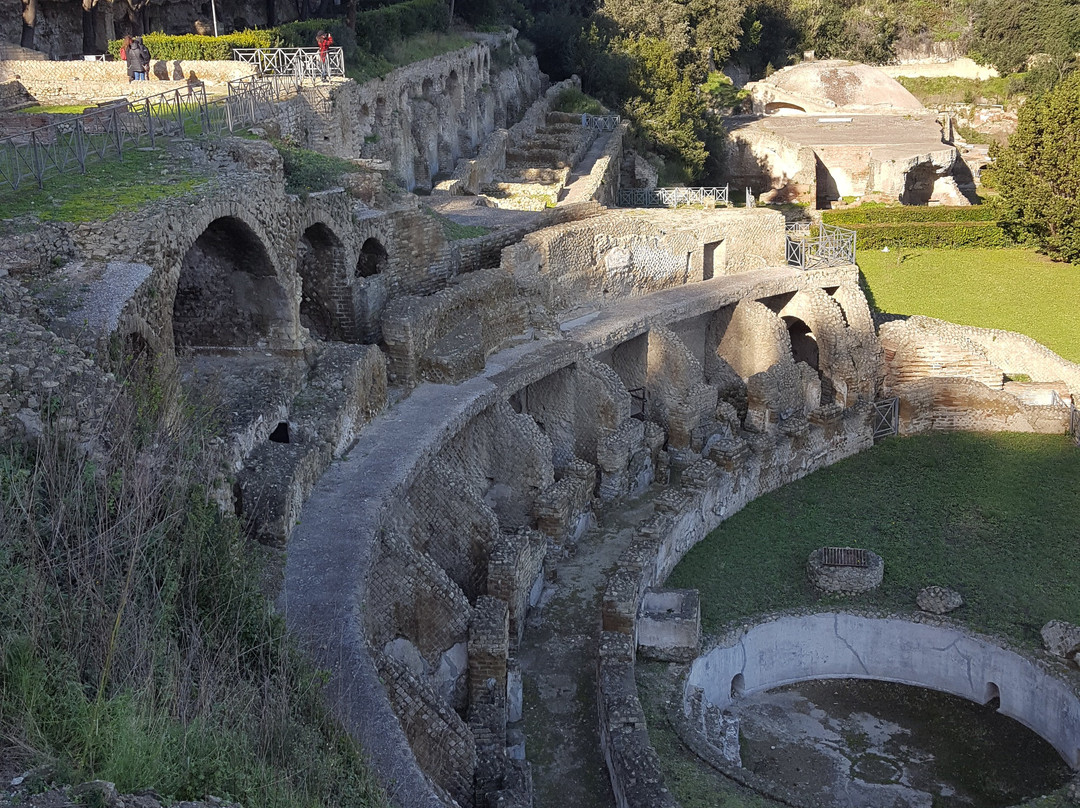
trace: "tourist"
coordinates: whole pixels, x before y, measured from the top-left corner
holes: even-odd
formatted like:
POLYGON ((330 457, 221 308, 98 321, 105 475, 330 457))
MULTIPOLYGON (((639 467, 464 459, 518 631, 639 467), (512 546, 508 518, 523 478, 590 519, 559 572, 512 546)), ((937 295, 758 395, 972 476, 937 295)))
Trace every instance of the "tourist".
POLYGON ((125 45, 122 49, 122 58, 126 59, 129 81, 146 81, 150 60, 150 54, 141 37, 133 37, 125 37, 125 45))
POLYGON ((323 31, 319 31, 316 36, 316 43, 318 47, 318 66, 320 75, 324 82, 329 82, 328 52, 333 43, 332 36, 328 33, 323 31))

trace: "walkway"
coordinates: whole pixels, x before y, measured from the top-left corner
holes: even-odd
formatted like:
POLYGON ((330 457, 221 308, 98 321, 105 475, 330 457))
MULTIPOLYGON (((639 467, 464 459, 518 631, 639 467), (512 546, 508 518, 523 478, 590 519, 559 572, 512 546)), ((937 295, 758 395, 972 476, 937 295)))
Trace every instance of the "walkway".
POLYGON ((606 766, 599 748, 596 675, 601 603, 607 578, 633 537, 633 528, 653 512, 652 493, 623 506, 616 505, 611 513, 602 515, 603 523, 585 535, 569 557, 561 560, 556 568, 557 579, 549 603, 529 616, 518 656, 523 673, 525 749, 532 770, 535 808, 609 808, 615 804, 606 766))
POLYGON ((557 205, 565 205, 577 202, 586 202, 590 200, 593 189, 589 181, 589 176, 596 163, 603 155, 613 134, 608 132, 598 135, 589 149, 575 166, 559 196, 557 205))

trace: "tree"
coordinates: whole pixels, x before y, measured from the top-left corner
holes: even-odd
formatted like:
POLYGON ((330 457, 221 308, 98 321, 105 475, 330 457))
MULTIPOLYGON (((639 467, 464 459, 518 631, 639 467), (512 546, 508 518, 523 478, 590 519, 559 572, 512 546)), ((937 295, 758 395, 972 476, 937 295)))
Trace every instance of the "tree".
POLYGON ((34 43, 37 9, 37 0, 22 0, 22 30, 20 43, 23 48, 34 48, 34 43))
POLYGON ((993 165, 984 175, 987 183, 999 191, 1003 227, 1018 239, 1032 241, 1043 251, 1061 260, 1080 264, 1080 73, 1074 73, 1051 90, 1030 100, 1021 108, 1017 130, 1010 138, 1008 147, 991 149, 993 165))

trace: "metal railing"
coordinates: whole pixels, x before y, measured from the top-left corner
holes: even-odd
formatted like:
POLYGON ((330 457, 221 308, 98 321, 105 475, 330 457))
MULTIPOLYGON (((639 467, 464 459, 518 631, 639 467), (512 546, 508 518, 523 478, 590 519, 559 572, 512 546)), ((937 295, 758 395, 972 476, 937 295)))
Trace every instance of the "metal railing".
MULTIPOLYGON (((263 75, 290 75, 299 78, 320 78, 322 74, 318 48, 252 48, 252 49, 233 49, 234 60, 255 65, 263 75)), ((342 48, 329 48, 325 64, 329 77, 345 77, 345 62, 342 48)))
POLYGON ((40 188, 48 177, 75 171, 84 173, 89 165, 109 159, 122 159, 124 148, 154 146, 158 137, 201 135, 213 126, 204 86, 192 86, 104 107, 0 140, 0 185, 17 189, 32 178, 40 188))
POLYGON ((85 173, 88 166, 110 159, 123 159, 124 149, 154 146, 159 137, 210 137, 252 125, 272 113, 274 104, 295 94, 304 78, 294 75, 255 75, 228 82, 228 96, 210 102, 203 86, 191 86, 104 107, 0 140, 0 185, 18 189, 32 178, 40 188, 47 178, 65 173, 85 173))
POLYGON ((786 224, 786 260, 788 264, 804 270, 817 268, 849 265, 856 263, 856 235, 855 231, 836 226, 821 224, 817 230, 817 235, 813 235, 809 223, 801 222, 786 224))
POLYGON ((622 207, 667 207, 674 208, 680 205, 723 206, 729 205, 729 187, 708 187, 686 188, 681 187, 642 189, 620 189, 617 198, 617 206, 622 207))
POLYGON ((295 95, 303 78, 294 75, 273 74, 269 75, 255 75, 228 82, 228 96, 222 101, 222 126, 214 133, 220 133, 222 127, 230 131, 252 125, 272 113, 276 103, 295 95))
POLYGON ((583 127, 595 129, 601 132, 610 132, 615 130, 621 122, 621 116, 594 116, 583 112, 581 122, 583 127))

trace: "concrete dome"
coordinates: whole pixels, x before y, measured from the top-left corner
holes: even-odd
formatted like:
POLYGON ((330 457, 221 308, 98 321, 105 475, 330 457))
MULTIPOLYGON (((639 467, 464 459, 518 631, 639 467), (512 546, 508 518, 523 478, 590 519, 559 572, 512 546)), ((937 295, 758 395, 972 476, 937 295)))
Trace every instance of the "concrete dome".
POLYGON ((805 112, 831 111, 884 110, 923 110, 922 104, 897 81, 874 67, 840 60, 807 61, 781 70, 764 81, 756 83, 758 92, 790 109, 802 108, 805 112))

